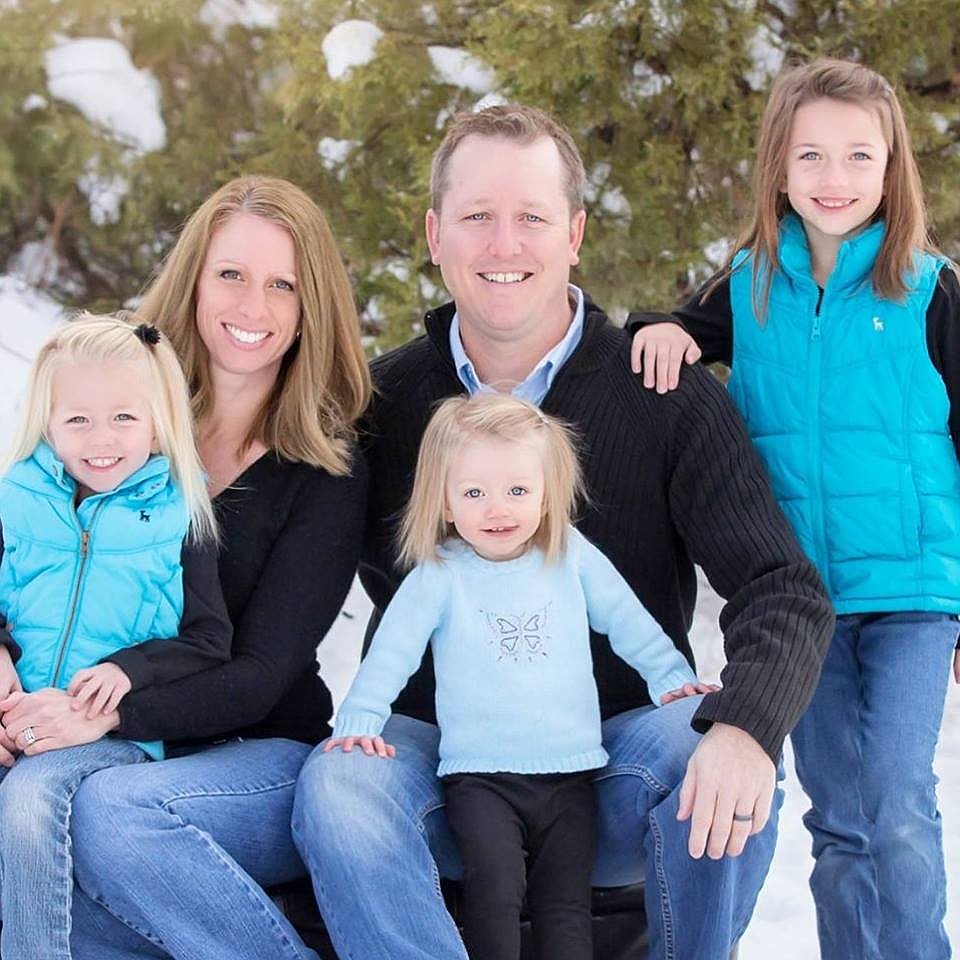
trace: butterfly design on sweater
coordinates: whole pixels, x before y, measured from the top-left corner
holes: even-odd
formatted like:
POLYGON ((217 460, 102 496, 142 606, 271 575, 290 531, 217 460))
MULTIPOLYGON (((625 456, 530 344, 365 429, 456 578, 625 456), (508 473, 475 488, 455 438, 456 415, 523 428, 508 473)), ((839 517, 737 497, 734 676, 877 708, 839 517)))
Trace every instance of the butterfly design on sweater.
POLYGON ((482 611, 488 630, 488 643, 494 647, 498 660, 509 659, 519 663, 524 658, 529 662, 535 662, 539 657, 548 657, 547 644, 551 638, 547 632, 547 613, 550 603, 530 613, 511 614, 482 611))

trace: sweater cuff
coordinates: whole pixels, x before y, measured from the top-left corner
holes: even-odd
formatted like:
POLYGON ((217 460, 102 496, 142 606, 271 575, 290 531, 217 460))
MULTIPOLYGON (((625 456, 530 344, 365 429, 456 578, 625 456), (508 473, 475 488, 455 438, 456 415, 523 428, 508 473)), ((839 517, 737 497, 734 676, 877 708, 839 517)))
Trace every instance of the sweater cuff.
POLYGON ((341 738, 349 736, 377 736, 381 734, 386 722, 384 717, 375 713, 363 711, 353 711, 345 713, 338 713, 335 722, 332 737, 341 738))
POLYGON ((778 724, 771 724, 761 711, 752 709, 745 709, 742 703, 737 704, 730 698, 724 696, 731 691, 722 690, 705 695, 691 722, 692 729, 704 735, 714 723, 722 723, 742 729, 756 741, 770 758, 776 767, 779 764, 785 738, 789 731, 781 729, 778 724))

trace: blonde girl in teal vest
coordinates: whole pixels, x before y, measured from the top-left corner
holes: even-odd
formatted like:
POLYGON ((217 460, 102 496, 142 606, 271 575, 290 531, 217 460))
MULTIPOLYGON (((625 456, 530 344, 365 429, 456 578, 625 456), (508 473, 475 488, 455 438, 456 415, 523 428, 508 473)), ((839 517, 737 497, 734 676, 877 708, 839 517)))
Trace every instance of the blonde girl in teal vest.
POLYGON ((0 787, 0 954, 6 958, 68 959, 73 879, 69 836, 71 799, 83 779, 101 768, 163 757, 162 743, 136 743, 111 736, 109 715, 129 690, 172 681, 229 659, 231 632, 218 581, 214 518, 194 442, 187 388, 174 351, 154 327, 110 318, 85 317, 59 328, 41 348, 33 366, 19 430, 0 487, 0 787), (104 717, 103 738, 91 743, 49 750, 56 728, 44 723, 22 726, 8 714, 26 695, 47 687, 66 689, 91 721, 104 717))
POLYGON ((919 177, 900 105, 890 84, 875 72, 852 62, 822 60, 784 72, 774 83, 760 129, 754 179, 755 212, 723 269, 672 318, 634 315, 634 365, 660 393, 675 387, 682 363, 722 361, 731 366, 730 390, 767 465, 774 492, 805 550, 818 566, 839 615, 815 696, 792 736, 799 778, 813 805, 805 817, 816 861, 811 880, 823 960, 941 960, 951 955, 945 931, 945 871, 932 765, 951 666, 960 683, 957 614, 960 608, 960 290, 954 266, 929 242, 919 177))

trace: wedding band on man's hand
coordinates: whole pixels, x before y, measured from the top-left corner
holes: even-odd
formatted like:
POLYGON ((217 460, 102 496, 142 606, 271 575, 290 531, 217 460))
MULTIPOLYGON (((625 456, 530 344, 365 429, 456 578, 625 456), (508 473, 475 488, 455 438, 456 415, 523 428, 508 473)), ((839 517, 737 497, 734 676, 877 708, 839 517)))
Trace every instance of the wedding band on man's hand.
POLYGON ((739 822, 744 823, 753 821, 753 815, 745 815, 734 813, 733 818, 733 822, 739 822))
POLYGON ((23 729, 22 734, 24 740, 27 746, 32 745, 37 739, 32 726, 28 726, 23 729))

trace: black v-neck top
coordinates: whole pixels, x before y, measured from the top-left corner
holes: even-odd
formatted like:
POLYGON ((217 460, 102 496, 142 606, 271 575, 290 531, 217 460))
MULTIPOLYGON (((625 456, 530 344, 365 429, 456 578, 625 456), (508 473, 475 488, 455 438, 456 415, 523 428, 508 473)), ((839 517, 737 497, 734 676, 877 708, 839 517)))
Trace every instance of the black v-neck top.
POLYGON ((332 708, 330 695, 318 674, 316 648, 339 612, 356 569, 363 532, 367 482, 366 464, 355 454, 351 476, 337 478, 320 469, 279 459, 274 453, 266 453, 214 500, 220 527, 219 578, 234 631, 230 661, 171 683, 153 686, 128 694, 121 703, 119 735, 134 740, 168 740, 168 750, 234 737, 284 737, 314 744, 327 736, 332 708))

